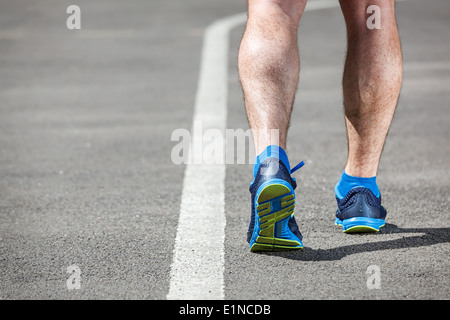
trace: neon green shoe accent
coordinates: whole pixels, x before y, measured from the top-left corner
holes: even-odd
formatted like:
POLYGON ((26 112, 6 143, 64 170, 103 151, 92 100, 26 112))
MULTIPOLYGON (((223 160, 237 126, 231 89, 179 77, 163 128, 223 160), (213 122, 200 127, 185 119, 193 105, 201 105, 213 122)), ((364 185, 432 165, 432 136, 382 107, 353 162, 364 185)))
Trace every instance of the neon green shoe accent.
MULTIPOLYGON (((377 229, 373 227, 361 225, 362 226, 353 226, 342 232, 347 233, 372 233, 379 232, 379 229, 377 229)), ((381 225, 380 228, 384 226, 385 225, 381 225)))
POLYGON ((266 186, 260 193, 257 200, 257 214, 259 218, 260 229, 259 234, 255 242, 249 250, 253 252, 262 251, 274 251, 295 250, 302 249, 303 247, 302 243, 294 240, 275 237, 275 223, 293 215, 295 204, 295 197, 290 188, 282 184, 275 184, 277 183, 266 186), (274 212, 270 201, 280 197, 280 209, 274 212))
POLYGON ((258 203, 262 203, 284 195, 290 194, 291 193, 290 189, 286 186, 282 184, 276 184, 276 183, 268 186, 263 189, 259 195, 257 201, 258 203))
POLYGON ((251 252, 272 251, 270 252, 277 251, 283 251, 298 250, 302 250, 303 248, 304 247, 296 246, 297 247, 289 246, 284 246, 267 244, 263 244, 257 243, 255 242, 250 249, 251 252))
POLYGON ((269 202, 267 202, 263 204, 257 206, 257 210, 259 215, 263 215, 267 214, 271 212, 271 203, 269 202))
POLYGON ((285 207, 287 206, 295 203, 295 199, 293 198, 295 198, 293 194, 291 194, 287 196, 282 198, 281 201, 281 207, 285 207))
POLYGON ((301 243, 297 241, 293 240, 284 239, 278 238, 273 238, 268 237, 258 236, 256 240, 256 242, 266 244, 270 244, 284 246, 301 246, 301 243))

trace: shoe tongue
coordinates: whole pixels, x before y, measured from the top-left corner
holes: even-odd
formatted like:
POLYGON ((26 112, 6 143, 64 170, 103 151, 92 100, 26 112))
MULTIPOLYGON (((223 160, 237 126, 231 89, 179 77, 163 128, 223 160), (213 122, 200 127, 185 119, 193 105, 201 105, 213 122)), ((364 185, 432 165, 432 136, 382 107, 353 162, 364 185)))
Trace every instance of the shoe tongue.
POLYGON ((260 154, 256 157, 255 164, 253 169, 253 173, 254 177, 256 177, 258 170, 260 166, 266 159, 271 158, 276 158, 280 160, 285 165, 289 172, 289 174, 291 173, 289 161, 286 152, 281 147, 274 145, 270 145, 260 154))

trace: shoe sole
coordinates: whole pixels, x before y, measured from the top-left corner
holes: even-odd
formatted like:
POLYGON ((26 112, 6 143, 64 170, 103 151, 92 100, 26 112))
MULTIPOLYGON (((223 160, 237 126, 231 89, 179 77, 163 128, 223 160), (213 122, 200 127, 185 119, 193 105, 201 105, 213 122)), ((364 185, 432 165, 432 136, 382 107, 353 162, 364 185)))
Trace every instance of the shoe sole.
POLYGON ((285 185, 283 180, 276 179, 280 181, 275 183, 272 181, 260 186, 260 190, 257 194, 256 201, 256 211, 255 223, 250 250, 251 252, 266 251, 276 251, 295 250, 302 249, 303 245, 296 236, 293 235, 288 226, 288 221, 293 214, 295 205, 295 195, 293 190, 289 186, 285 185))
POLYGON ((379 219, 367 217, 353 217, 355 218, 344 219, 343 221, 337 218, 336 217, 335 224, 342 227, 344 233, 374 233, 379 231, 381 227, 385 226, 385 219, 379 219))

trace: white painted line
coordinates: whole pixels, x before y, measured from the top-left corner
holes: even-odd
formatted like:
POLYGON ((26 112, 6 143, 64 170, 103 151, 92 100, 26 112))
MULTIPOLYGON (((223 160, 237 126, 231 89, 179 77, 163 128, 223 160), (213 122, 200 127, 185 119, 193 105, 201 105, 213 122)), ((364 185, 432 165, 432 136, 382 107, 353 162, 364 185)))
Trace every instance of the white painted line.
MULTIPOLYGON (((170 288, 166 299, 192 299, 203 300, 224 298, 224 255, 225 221, 224 205, 225 159, 218 164, 206 165, 190 163, 186 167, 174 253, 171 271, 170 288)), ((246 14, 239 14, 216 21, 205 30, 202 57, 192 128, 193 141, 201 140, 203 133, 193 129, 196 121, 201 121, 203 130, 214 128, 225 134, 227 114, 229 31, 236 26, 243 24, 247 18, 246 14)), ((196 159, 204 153, 202 149, 188 151, 196 159)))
MULTIPOLYGON (((167 299, 192 299, 197 300, 224 299, 224 250, 225 228, 226 223, 224 208, 225 159, 218 164, 210 165, 189 163, 186 167, 180 208, 180 212, 170 277, 170 285, 167 299)), ((234 28, 245 23, 247 19, 247 13, 241 13, 217 21, 208 27, 205 31, 199 80, 191 133, 194 141, 202 138, 202 132, 194 131, 194 124, 200 120, 203 130, 212 128, 220 130, 224 134, 226 126, 227 111, 229 32, 234 28)), ((325 0, 321 1, 309 2, 306 7, 306 11, 328 8, 339 6, 337 0, 325 0)), ((203 150, 194 150, 188 152, 196 158, 202 155, 203 150)))

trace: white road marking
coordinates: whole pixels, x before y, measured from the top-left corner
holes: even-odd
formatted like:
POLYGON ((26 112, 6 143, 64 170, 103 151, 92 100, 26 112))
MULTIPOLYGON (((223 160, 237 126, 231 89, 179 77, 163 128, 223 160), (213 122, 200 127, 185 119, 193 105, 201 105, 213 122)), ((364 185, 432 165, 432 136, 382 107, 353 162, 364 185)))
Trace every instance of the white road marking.
MULTIPOLYGON (((194 299, 198 300, 217 299, 224 299, 224 250, 225 228, 226 224, 224 206, 225 164, 206 165, 189 163, 186 167, 180 208, 180 212, 170 277, 170 285, 167 299, 194 299)), ((232 29, 245 23, 247 18, 247 13, 241 13, 216 21, 205 30, 199 80, 192 129, 196 121, 200 121, 204 130, 215 128, 225 133, 227 114, 228 68, 229 33, 232 29)), ((304 11, 309 11, 335 7, 339 5, 337 0, 309 1, 304 11)), ((194 139, 202 139, 202 133, 191 130, 194 139)), ((204 150, 190 150, 189 152, 198 156, 204 150)))
MULTIPOLYGON (((173 262, 171 268, 171 276, 169 292, 166 299, 194 299, 203 300, 224 298, 224 243, 226 222, 224 208, 225 160, 217 164, 208 165, 202 164, 187 164, 184 180, 173 262)), ((195 141, 201 140, 203 133, 193 129, 196 122, 201 121, 203 130, 214 128, 225 132, 227 115, 228 63, 229 31, 236 26, 243 24, 246 20, 246 14, 238 14, 217 21, 208 27, 205 32, 197 95, 191 132, 195 141)), ((204 150, 189 150, 196 160, 204 150)))

